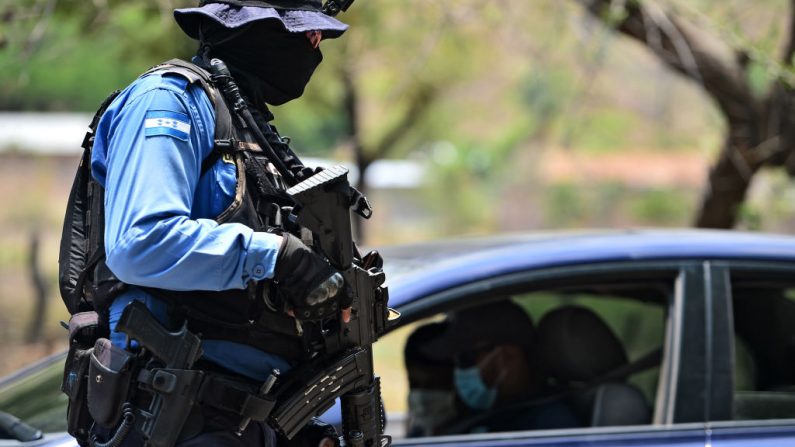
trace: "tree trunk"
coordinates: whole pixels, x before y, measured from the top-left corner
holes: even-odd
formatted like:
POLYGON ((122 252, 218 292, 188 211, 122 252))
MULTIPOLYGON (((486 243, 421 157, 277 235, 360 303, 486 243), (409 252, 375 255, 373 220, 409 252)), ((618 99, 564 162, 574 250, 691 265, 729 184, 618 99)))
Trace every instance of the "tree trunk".
MULTIPOLYGON (((366 195, 368 188, 366 181, 366 170, 371 162, 366 154, 366 150, 361 140, 360 132, 358 94, 357 88, 355 82, 347 64, 345 64, 341 72, 341 78, 344 90, 343 97, 343 108, 347 117, 346 124, 346 135, 352 151, 359 176, 359 182, 356 186, 359 191, 366 195)), ((366 239, 366 235, 363 223, 363 219, 354 213, 351 213, 354 237, 360 245, 365 243, 366 239)))
POLYGON ((38 232, 34 232, 31 236, 29 248, 29 269, 31 281, 35 295, 35 301, 33 314, 29 326, 26 339, 29 343, 37 342, 41 339, 47 307, 47 299, 48 289, 46 281, 40 270, 39 261, 39 245, 40 237, 38 232))
POLYGON ((702 202, 696 214, 695 226, 702 228, 729 229, 733 228, 737 222, 741 206, 745 200, 747 191, 750 186, 753 173, 757 170, 748 165, 742 166, 743 161, 737 160, 740 155, 737 149, 727 142, 718 160, 710 171, 706 188, 702 195, 702 202))

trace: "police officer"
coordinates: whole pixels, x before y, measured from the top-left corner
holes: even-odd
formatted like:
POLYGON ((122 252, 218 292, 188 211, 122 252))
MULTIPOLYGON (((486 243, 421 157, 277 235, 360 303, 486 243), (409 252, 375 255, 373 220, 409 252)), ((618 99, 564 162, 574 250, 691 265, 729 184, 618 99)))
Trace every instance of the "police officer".
MULTIPOLYGON (((125 306, 134 300, 142 301, 164 326, 175 328, 188 319, 192 331, 202 333, 202 368, 259 384, 275 370, 288 371, 300 357, 291 358, 296 341, 263 327, 247 332, 237 331, 253 314, 250 296, 266 294, 274 281, 285 301, 275 309, 290 314, 292 308, 339 299, 332 291, 307 303, 305 298, 335 274, 334 270, 292 233, 264 231, 243 218, 224 219, 236 207, 240 207, 241 189, 247 189, 241 177, 249 174, 234 157, 216 153, 216 108, 202 85, 166 70, 154 71, 131 84, 113 101, 99 122, 91 160, 92 177, 104 188, 105 220, 104 241, 107 267, 126 287, 105 306, 113 345, 125 347, 125 334, 113 330, 125 306)), ((228 66, 259 125, 276 146, 284 143, 269 123, 273 118, 266 105, 279 105, 299 97, 323 57, 319 46, 323 39, 338 38, 348 26, 323 12, 319 0, 204 0, 200 7, 175 10, 175 18, 182 30, 201 44, 194 63, 206 69, 210 58, 220 58, 228 66)), ((198 427, 185 428, 176 445, 275 445, 275 434, 266 424, 254 421, 241 433, 234 433, 241 416, 205 408, 198 427)), ((312 173, 292 159, 287 147, 283 153, 298 177, 312 173)), ((331 432, 321 430, 313 445, 331 442, 331 432)), ((279 185, 279 175, 268 165, 266 170, 272 185, 279 185)), ((246 201, 260 206, 268 196, 246 201)), ((134 436, 129 436, 127 445, 135 445, 134 436)), ((343 320, 349 319, 349 310, 343 312, 343 320)))

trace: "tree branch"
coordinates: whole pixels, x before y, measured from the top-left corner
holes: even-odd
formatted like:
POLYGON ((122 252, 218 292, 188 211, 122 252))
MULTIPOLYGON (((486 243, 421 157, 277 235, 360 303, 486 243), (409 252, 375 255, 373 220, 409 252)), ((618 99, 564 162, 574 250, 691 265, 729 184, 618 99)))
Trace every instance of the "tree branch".
MULTIPOLYGON (((713 48, 707 46, 703 33, 674 16, 663 11, 654 5, 648 6, 637 0, 627 0, 625 6, 625 15, 615 23, 611 23, 616 30, 644 44, 672 69, 689 79, 700 84, 717 104, 728 120, 731 128, 743 127, 745 132, 734 136, 738 138, 749 138, 753 140, 757 130, 753 124, 753 112, 749 106, 757 102, 751 91, 742 68, 736 59, 723 57, 713 48)), ((578 0, 592 16, 608 23, 614 0, 578 0)))
POLYGON ((30 235, 29 256, 28 261, 30 278, 35 294, 35 302, 33 315, 30 320, 26 338, 27 342, 32 343, 40 340, 42 336, 47 307, 48 285, 42 272, 39 264, 40 246, 40 235, 38 230, 30 235))
MULTIPOLYGON (((727 135, 721 154, 709 173, 709 178, 695 222, 698 227, 730 228, 735 225, 739 211, 753 177, 769 155, 760 156, 757 149, 773 136, 767 127, 770 104, 765 100, 755 97, 747 80, 742 54, 733 51, 725 52, 711 44, 713 40, 702 31, 686 23, 676 16, 664 11, 651 0, 578 0, 591 15, 614 27, 616 31, 633 38, 646 46, 664 63, 673 70, 701 86, 715 102, 727 120, 727 135), (617 15, 615 10, 620 9, 623 14, 617 15)), ((788 42, 785 57, 791 51, 790 46, 794 42, 788 42)))
POLYGON ((435 89, 429 85, 420 85, 412 96, 407 110, 395 126, 387 132, 378 144, 376 144, 374 149, 370 155, 370 159, 374 160, 385 157, 388 152, 397 144, 405 133, 406 129, 410 128, 422 118, 424 112, 433 101, 435 94, 435 89))
MULTIPOLYGON (((359 174, 359 178, 358 187, 361 193, 366 195, 369 189, 366 179, 366 170, 370 163, 365 153, 365 148, 362 142, 359 114, 359 97, 356 83, 352 72, 348 63, 343 63, 340 72, 343 89, 343 109, 346 115, 346 132, 359 174)), ((361 218, 355 216, 352 222, 354 228, 354 232, 359 242, 364 242, 366 239, 365 229, 361 218)))
POLYGON ((782 60, 786 67, 792 65, 792 59, 795 54, 795 0, 790 0, 789 13, 789 25, 785 49, 782 55, 782 60))
POLYGON ((364 148, 361 139, 358 93, 357 88, 348 64, 343 64, 340 73, 343 89, 343 108, 346 117, 345 128, 345 132, 355 157, 357 164, 360 168, 364 160, 364 148))

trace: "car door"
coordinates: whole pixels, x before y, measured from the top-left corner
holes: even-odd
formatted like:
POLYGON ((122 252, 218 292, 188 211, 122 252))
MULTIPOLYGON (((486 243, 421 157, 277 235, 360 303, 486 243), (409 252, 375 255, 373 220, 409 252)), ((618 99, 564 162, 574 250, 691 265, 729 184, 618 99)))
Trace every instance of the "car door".
POLYGON ((719 417, 713 417, 707 433, 714 447, 735 447, 751 445, 764 447, 795 445, 795 267, 790 263, 772 262, 733 261, 712 263, 712 278, 717 278, 712 295, 717 307, 726 309, 726 314, 714 316, 725 321, 726 330, 716 334, 714 339, 722 344, 718 349, 726 354, 727 359, 722 363, 730 366, 731 380, 714 391, 726 399, 727 412, 719 417))
MULTIPOLYGON (((458 287, 417 300, 401 308, 405 325, 418 321, 437 321, 447 313, 466 306, 487 305, 490 301, 510 295, 512 300, 523 303, 524 298, 532 314, 534 299, 542 303, 545 297, 561 295, 564 305, 581 305, 591 303, 599 310, 599 301, 615 297, 613 308, 624 300, 641 303, 656 300, 644 287, 664 292, 665 298, 657 300, 664 310, 658 314, 664 316, 659 337, 663 353, 654 389, 653 418, 643 425, 625 426, 588 426, 558 430, 532 430, 477 434, 472 433, 416 438, 395 438, 394 445, 424 445, 533 446, 541 445, 572 446, 642 445, 647 447, 676 445, 681 446, 704 446, 706 438, 704 423, 710 410, 704 399, 708 396, 710 367, 713 348, 708 343, 704 332, 712 326, 706 325, 710 310, 705 304, 705 282, 710 280, 709 271, 701 262, 656 261, 652 262, 610 263, 549 269, 512 274, 458 287)), ((399 378, 393 377, 385 381, 384 389, 398 385, 399 378)), ((387 431, 398 432, 393 425, 403 423, 390 417, 387 431)), ((395 348, 389 348, 388 336, 378 344, 394 353, 395 348)), ((377 371, 387 370, 376 366, 377 371)), ((601 316, 610 316, 609 311, 601 316)))

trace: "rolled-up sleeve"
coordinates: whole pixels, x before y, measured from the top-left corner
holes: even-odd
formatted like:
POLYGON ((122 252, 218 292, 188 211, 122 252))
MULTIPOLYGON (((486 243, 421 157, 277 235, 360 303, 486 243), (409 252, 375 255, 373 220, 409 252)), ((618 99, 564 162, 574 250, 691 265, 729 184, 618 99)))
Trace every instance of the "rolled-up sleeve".
POLYGON ((244 287, 248 281, 272 277, 280 241, 280 236, 254 231, 243 224, 220 224, 209 218, 197 218, 191 215, 203 158, 212 146, 212 128, 202 121, 195 105, 190 103, 190 98, 174 90, 157 88, 132 98, 103 124, 107 129, 104 181, 105 189, 105 241, 108 266, 124 283, 175 290, 224 290, 244 287))

